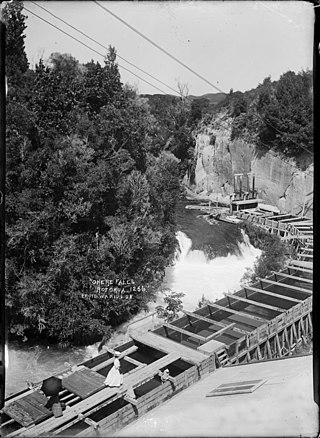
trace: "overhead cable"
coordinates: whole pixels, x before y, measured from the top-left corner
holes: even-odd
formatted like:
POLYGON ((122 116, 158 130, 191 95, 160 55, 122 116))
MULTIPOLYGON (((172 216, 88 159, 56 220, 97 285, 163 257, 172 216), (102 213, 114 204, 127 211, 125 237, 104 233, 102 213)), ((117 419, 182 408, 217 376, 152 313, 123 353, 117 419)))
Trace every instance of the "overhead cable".
MULTIPOLYGON (((24 6, 25 10, 51 26, 68 36, 84 46, 90 50, 101 56, 105 59, 106 57, 105 55, 99 52, 86 44, 62 29, 33 12, 28 9, 24 6)), ((119 67, 127 71, 141 80, 159 91, 164 94, 168 94, 166 92, 154 85, 149 82, 127 68, 118 63, 119 67)))
MULTIPOLYGON (((76 27, 72 25, 45 8, 39 4, 33 1, 30 1, 30 2, 43 10, 55 18, 71 28, 87 38, 98 45, 107 50, 108 50, 108 47, 91 37, 84 32, 80 30, 76 27)), ((133 63, 124 58, 125 57, 120 56, 118 52, 117 53, 117 57, 121 59, 130 65, 139 70, 153 79, 157 81, 171 90, 175 93, 179 95, 179 92, 159 79, 152 75, 147 72, 133 63)))
POLYGON ((143 38, 168 56, 187 69, 194 74, 199 78, 221 93, 226 94, 225 92, 216 86, 191 68, 159 45, 139 31, 117 15, 108 9, 104 6, 101 5, 98 1, 94 0, 94 4, 95 3, 101 8, 121 22, 125 25, 143 38))

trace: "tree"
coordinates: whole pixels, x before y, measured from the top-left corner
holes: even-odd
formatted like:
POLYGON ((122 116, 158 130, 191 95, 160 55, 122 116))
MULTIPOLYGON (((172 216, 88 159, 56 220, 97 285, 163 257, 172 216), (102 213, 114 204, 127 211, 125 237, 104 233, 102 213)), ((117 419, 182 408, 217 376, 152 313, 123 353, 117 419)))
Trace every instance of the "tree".
POLYGON ((9 87, 14 88, 21 85, 22 77, 28 70, 28 62, 26 54, 24 41, 25 37, 24 32, 26 28, 25 20, 26 16, 22 13, 23 7, 23 2, 21 1, 15 0, 7 4, 3 10, 3 20, 5 21, 7 29, 6 38, 6 71, 9 87))
POLYGON ((182 297, 186 294, 182 293, 173 292, 168 289, 164 291, 165 295, 164 301, 166 305, 165 307, 161 306, 157 306, 156 309, 159 318, 163 318, 167 322, 171 322, 179 316, 179 312, 183 311, 182 297))
POLYGON ((148 305, 161 281, 166 267, 172 260, 176 245, 175 232, 175 206, 180 194, 177 160, 170 152, 156 157, 152 152, 157 150, 158 132, 146 101, 137 96, 133 90, 121 84, 114 50, 110 49, 104 67, 92 61, 83 68, 70 54, 52 54, 47 65, 41 59, 32 76, 32 86, 27 100, 17 88, 16 100, 8 105, 8 162, 7 185, 10 190, 8 201, 7 252, 8 304, 11 332, 18 336, 27 337, 39 335, 64 344, 68 343, 81 344, 100 339, 110 329, 148 305), (91 278, 114 280, 131 279, 135 286, 130 299, 99 297, 90 300, 91 278))
POLYGON ((251 243, 262 251, 261 255, 256 262, 252 270, 247 270, 242 279, 242 284, 252 283, 258 280, 258 278, 263 278, 267 276, 272 272, 282 270, 288 257, 288 250, 285 244, 280 239, 278 236, 269 233, 251 224, 247 223, 241 225, 245 232, 249 237, 251 243))

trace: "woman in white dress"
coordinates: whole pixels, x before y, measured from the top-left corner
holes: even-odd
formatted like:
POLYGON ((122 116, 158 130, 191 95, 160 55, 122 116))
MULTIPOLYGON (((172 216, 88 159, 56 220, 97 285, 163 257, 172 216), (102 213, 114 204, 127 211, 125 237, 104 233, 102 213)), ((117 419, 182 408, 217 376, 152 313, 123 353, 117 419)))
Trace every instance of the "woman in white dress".
POLYGON ((114 362, 113 366, 109 372, 104 382, 105 386, 114 387, 120 387, 123 383, 123 376, 120 372, 120 362, 118 358, 119 357, 121 353, 115 351, 114 354, 114 362))

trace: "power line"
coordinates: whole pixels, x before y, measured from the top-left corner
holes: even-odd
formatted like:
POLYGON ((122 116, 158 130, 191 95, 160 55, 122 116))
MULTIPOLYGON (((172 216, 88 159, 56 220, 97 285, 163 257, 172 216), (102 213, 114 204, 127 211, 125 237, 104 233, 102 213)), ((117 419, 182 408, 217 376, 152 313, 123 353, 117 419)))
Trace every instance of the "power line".
MULTIPOLYGON (((105 55, 99 52, 65 31, 61 29, 57 26, 51 23, 42 17, 31 11, 25 7, 24 8, 25 10, 56 29, 73 39, 87 48, 92 51, 101 56, 105 59, 106 57, 105 55)), ((119 67, 120 67, 125 70, 132 74, 141 80, 159 91, 164 94, 168 94, 166 92, 142 78, 127 68, 118 63, 119 67)))
POLYGON ((146 36, 139 31, 124 20, 108 9, 104 6, 103 6, 95 0, 94 0, 94 4, 95 3, 101 8, 121 22, 147 41, 154 46, 171 58, 184 67, 208 84, 220 92, 224 94, 227 94, 195 71, 188 66, 173 55, 163 48, 146 36))
MULTIPOLYGON (((55 18, 71 28, 84 36, 93 42, 105 49, 108 50, 108 47, 107 47, 88 35, 69 23, 59 17, 48 10, 42 6, 33 1, 30 1, 30 2, 43 10, 55 18)), ((119 55, 118 51, 117 53, 117 57, 128 63, 130 65, 139 70, 153 79, 157 81, 171 90, 175 93, 179 95, 178 91, 173 88, 154 76, 137 66, 123 57, 119 55)))

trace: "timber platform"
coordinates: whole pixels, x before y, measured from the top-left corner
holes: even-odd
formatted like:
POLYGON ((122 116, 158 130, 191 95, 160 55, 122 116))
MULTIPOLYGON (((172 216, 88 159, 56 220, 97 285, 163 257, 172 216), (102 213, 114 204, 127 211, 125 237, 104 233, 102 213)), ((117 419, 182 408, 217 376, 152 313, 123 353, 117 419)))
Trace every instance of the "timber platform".
POLYGON ((108 350, 102 354, 58 375, 62 380, 63 389, 59 395, 67 406, 62 417, 56 418, 44 406, 44 397, 37 387, 23 391, 8 398, 2 411, 2 435, 10 437, 43 436, 107 436, 120 430, 137 418, 217 370, 236 365, 291 356, 297 346, 312 337, 313 247, 313 225, 309 218, 241 210, 237 214, 241 219, 248 220, 279 236, 295 246, 296 256, 284 269, 230 294, 193 312, 185 311, 183 316, 150 331, 138 330, 132 331, 130 341, 116 348, 121 354, 119 359, 125 383, 119 388, 108 388, 104 386, 104 379, 113 365, 113 350, 108 350), (161 372, 169 369, 169 377, 165 382, 161 378, 161 372))

